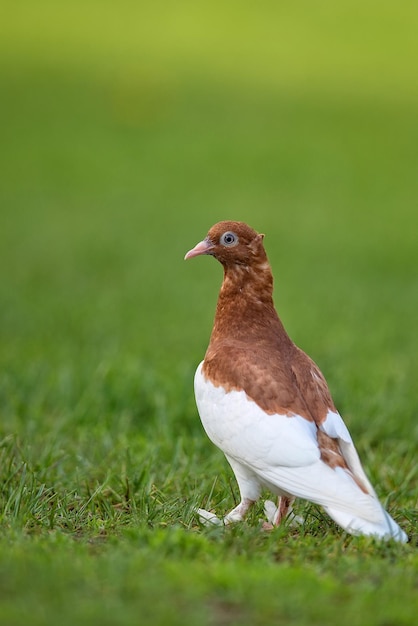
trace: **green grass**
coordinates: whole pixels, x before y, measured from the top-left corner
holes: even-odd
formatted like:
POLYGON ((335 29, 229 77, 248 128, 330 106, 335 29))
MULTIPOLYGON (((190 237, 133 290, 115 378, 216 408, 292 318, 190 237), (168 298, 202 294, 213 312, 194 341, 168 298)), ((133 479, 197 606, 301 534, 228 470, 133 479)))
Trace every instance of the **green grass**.
POLYGON ((403 12, 388 3, 341 3, 331 11, 327 3, 296 3, 293 8, 265 1, 257 8, 235 3, 147 3, 50 3, 48 13, 32 2, 21 2, 0 24, 0 110, 2 121, 0 207, 0 622, 10 626, 26 624, 196 624, 203 625, 326 624, 413 625, 417 611, 417 387, 418 137, 415 3, 405 3, 403 12), (298 529, 284 527, 270 534, 260 532, 261 504, 240 527, 200 528, 193 510, 199 505, 225 513, 237 501, 237 488, 224 458, 204 436, 194 403, 192 379, 209 337, 222 270, 209 258, 183 264, 183 256, 217 220, 243 219, 262 232, 274 271, 276 304, 292 338, 318 362, 352 433, 368 473, 387 508, 412 539, 406 546, 346 536, 316 506, 297 504, 307 521, 298 529))

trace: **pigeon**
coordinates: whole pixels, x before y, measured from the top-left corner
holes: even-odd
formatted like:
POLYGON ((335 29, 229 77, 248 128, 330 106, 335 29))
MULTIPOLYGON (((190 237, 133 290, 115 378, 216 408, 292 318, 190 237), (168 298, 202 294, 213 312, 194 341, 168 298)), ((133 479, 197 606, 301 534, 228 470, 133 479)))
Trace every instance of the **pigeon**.
POLYGON ((332 519, 348 533, 407 542, 407 535, 384 509, 365 473, 350 434, 332 399, 326 380, 315 362, 293 343, 280 320, 273 303, 273 277, 263 243, 264 236, 241 221, 222 221, 211 227, 206 238, 185 254, 185 260, 205 254, 212 256, 222 264, 224 273, 209 344, 204 359, 198 366, 194 380, 195 398, 202 425, 210 440, 223 452, 235 475, 240 492, 240 503, 221 520, 213 513, 199 508, 201 521, 226 524, 242 521, 250 508, 260 497, 264 488, 279 497, 277 505, 270 501, 265 502, 265 510, 271 528, 292 517, 292 504, 297 497, 321 506, 332 519))

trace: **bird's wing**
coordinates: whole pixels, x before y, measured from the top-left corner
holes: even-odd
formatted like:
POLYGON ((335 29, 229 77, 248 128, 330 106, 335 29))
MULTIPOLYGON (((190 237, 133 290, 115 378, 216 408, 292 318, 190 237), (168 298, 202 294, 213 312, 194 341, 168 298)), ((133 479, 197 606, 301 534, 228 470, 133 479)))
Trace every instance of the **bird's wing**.
POLYGON ((260 469, 257 473, 264 483, 274 491, 274 486, 292 495, 315 503, 323 506, 328 510, 338 511, 353 518, 360 518, 372 523, 384 523, 385 514, 378 500, 372 495, 361 491, 347 472, 340 468, 332 469, 320 460, 308 466, 299 467, 268 466, 260 469))
MULTIPOLYGON (((362 466, 356 449, 347 427, 335 407, 330 394, 327 383, 322 373, 314 362, 299 349, 297 358, 291 366, 295 376, 295 382, 305 402, 309 407, 316 424, 321 432, 329 438, 329 448, 332 449, 332 454, 341 454, 340 466, 346 465, 352 473, 354 478, 363 490, 375 496, 375 492, 366 475, 362 466)), ((328 446, 325 440, 319 436, 320 445, 328 446)))
POLYGON ((286 353, 284 358, 277 346, 271 345, 267 341, 255 343, 235 340, 220 339, 211 343, 205 356, 202 369, 204 376, 216 385, 221 386, 226 390, 242 390, 261 408, 268 413, 289 414, 297 414, 309 420, 314 421, 309 409, 300 392, 299 386, 295 380, 295 375, 290 367, 291 361, 290 355, 286 353))
POLYGON ((354 477, 363 489, 370 494, 376 497, 375 492, 365 473, 350 434, 340 414, 336 411, 329 411, 324 421, 319 426, 320 431, 324 433, 336 441, 342 456, 354 477))

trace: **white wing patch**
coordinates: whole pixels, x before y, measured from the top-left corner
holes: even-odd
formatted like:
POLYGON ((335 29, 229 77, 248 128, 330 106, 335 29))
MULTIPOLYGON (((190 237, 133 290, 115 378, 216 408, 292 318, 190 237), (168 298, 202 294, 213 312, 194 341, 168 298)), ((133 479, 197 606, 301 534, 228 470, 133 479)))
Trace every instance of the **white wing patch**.
POLYGON ((342 455, 353 474, 363 485, 369 494, 377 497, 374 490, 365 473, 350 434, 344 422, 338 412, 329 411, 325 420, 320 426, 320 429, 332 438, 338 439, 342 455))
POLYGON ((342 440, 348 443, 353 443, 351 436, 346 426, 339 413, 329 410, 326 418, 319 428, 328 435, 333 438, 342 440))

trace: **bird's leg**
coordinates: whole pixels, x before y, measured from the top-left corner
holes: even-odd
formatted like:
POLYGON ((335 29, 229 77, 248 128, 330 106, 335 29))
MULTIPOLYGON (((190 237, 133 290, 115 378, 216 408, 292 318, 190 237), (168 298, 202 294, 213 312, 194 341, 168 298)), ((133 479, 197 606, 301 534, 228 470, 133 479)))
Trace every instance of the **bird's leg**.
POLYGON ((264 507, 265 512, 268 521, 262 525, 265 530, 271 530, 282 522, 286 517, 291 516, 296 520, 297 519, 292 512, 292 505, 295 498, 287 496, 279 496, 278 501, 277 508, 272 501, 266 500, 264 507))
POLYGON ((198 509, 199 520, 204 524, 223 524, 227 525, 231 523, 242 521, 245 517, 250 507, 256 502, 260 495, 260 485, 256 476, 253 472, 231 457, 225 455, 233 470, 239 487, 241 498, 240 503, 225 516, 223 520, 218 518, 216 515, 203 509, 198 509))
POLYGON ((292 505, 294 498, 286 496, 282 496, 278 498, 278 504, 276 513, 273 520, 273 525, 278 526, 285 517, 292 512, 292 505))
POLYGON ((250 507, 254 504, 254 500, 247 498, 242 498, 241 502, 224 517, 224 524, 228 524, 236 522, 243 521, 250 507))

